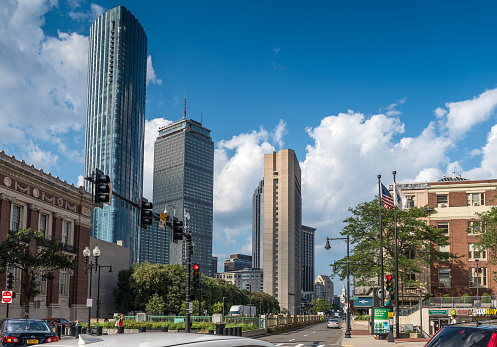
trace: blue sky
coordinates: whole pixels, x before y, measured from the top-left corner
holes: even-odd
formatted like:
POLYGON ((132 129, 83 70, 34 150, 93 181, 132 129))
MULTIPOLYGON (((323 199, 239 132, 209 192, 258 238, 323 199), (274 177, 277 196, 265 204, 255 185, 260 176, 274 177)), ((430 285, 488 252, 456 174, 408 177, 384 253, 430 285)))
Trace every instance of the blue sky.
POLYGON ((497 94, 497 23, 494 17, 497 7, 494 2, 440 1, 383 2, 356 1, 173 1, 2 0, 0 4, 0 149, 76 185, 82 182, 88 43, 89 27, 98 15, 118 5, 124 5, 138 18, 147 33, 149 62, 146 113, 145 196, 152 199, 153 143, 158 127, 182 117, 185 88, 187 95, 187 111, 189 118, 200 120, 211 130, 215 148, 214 227, 213 252, 221 261, 232 253, 249 253, 251 234, 251 195, 263 173, 263 154, 285 148, 294 149, 301 164, 303 178, 303 223, 316 228, 316 274, 331 274, 328 264, 344 256, 344 246, 339 242, 327 253, 324 248, 326 236, 337 237, 348 214, 347 209, 372 198, 377 191, 377 175, 382 174, 384 183, 392 183, 391 171, 397 170, 397 181, 433 181, 453 172, 472 179, 497 178, 497 136, 496 118, 497 94))

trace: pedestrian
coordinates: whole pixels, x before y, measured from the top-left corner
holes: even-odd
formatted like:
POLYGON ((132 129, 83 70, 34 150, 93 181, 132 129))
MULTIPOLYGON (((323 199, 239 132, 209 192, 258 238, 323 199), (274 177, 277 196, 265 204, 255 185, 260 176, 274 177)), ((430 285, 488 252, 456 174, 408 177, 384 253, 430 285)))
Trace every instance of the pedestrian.
POLYGON ((115 325, 116 329, 115 334, 118 334, 119 330, 119 328, 123 326, 124 318, 124 314, 121 314, 119 318, 116 322, 115 325))

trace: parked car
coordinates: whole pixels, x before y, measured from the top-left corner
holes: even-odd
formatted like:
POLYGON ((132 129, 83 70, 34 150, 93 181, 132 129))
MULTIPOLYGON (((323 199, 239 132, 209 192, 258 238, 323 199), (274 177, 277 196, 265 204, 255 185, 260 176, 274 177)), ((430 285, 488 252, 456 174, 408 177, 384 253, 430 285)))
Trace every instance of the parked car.
POLYGON ((36 319, 2 319, 0 322, 0 336, 2 339, 2 346, 7 347, 16 347, 25 345, 49 343, 59 341, 58 337, 51 328, 45 321, 36 319))
POLYGON ((50 326, 54 327, 54 328, 59 325, 63 325, 66 327, 70 327, 73 323, 70 321, 66 319, 60 318, 44 318, 43 320, 47 322, 50 326))
POLYGON ((97 336, 93 336, 81 334, 79 339, 63 339, 49 347, 67 347, 72 346, 77 347, 83 344, 90 345, 112 347, 134 347, 138 346, 157 347, 170 347, 174 346, 187 347, 242 347, 246 346, 259 347, 277 347, 274 345, 265 341, 243 337, 184 333, 168 332, 149 332, 145 333, 136 333, 116 334, 97 336))
POLYGON ((340 324, 338 320, 339 319, 330 318, 329 320, 328 318, 327 324, 327 328, 340 328, 340 324))
POLYGON ((478 325, 466 323, 464 324, 459 324, 446 326, 438 331, 425 345, 425 347, 497 347, 497 326, 486 325, 482 324, 478 325))

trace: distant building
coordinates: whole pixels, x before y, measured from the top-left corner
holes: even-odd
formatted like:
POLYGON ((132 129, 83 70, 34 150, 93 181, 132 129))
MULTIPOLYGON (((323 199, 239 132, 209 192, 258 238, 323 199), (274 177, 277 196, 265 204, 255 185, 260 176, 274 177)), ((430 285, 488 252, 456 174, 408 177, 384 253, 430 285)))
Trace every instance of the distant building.
MULTIPOLYGON (((124 6, 118 6, 104 13, 95 20, 90 29, 89 44, 87 100, 85 146, 84 176, 91 176, 93 171, 98 168, 111 178, 114 192, 137 204, 142 200, 143 180, 143 160, 145 128, 146 79, 147 65, 147 36, 141 24, 124 6)), ((114 244, 119 241, 131 249, 131 262, 139 261, 140 214, 138 209, 122 201, 114 195, 110 204, 92 211, 92 223, 91 236, 114 244)), ((85 187, 88 192, 92 192, 92 184, 85 180, 85 187)))
POLYGON ((316 299, 319 299, 326 298, 330 300, 333 300, 334 294, 334 288, 332 280, 331 280, 330 276, 322 275, 318 275, 314 283, 315 287, 316 297, 316 299))
POLYGON ((252 268, 257 269, 261 268, 262 263, 261 260, 261 242, 262 238, 263 216, 263 200, 264 184, 264 180, 261 180, 258 185, 253 194, 252 201, 252 268))
POLYGON ((212 275, 217 274, 218 272, 218 268, 217 270, 218 264, 218 257, 214 257, 213 255, 212 260, 212 268, 211 272, 212 270, 212 275))
POLYGON ((224 271, 226 272, 230 272, 237 271, 245 269, 251 269, 252 263, 252 258, 250 255, 236 254, 232 254, 229 259, 225 259, 224 264, 224 271))
POLYGON ((264 291, 278 300, 281 307, 286 309, 292 314, 298 314, 300 310, 301 288, 301 251, 301 170, 295 152, 289 149, 283 149, 276 153, 264 155, 263 246, 264 291))
POLYGON ((302 225, 302 239, 301 243, 302 247, 301 253, 302 261, 302 292, 314 292, 314 236, 316 229, 314 228, 302 225))
MULTIPOLYGON (((159 133, 154 145, 154 178, 153 182, 154 212, 158 213, 163 212, 166 208, 170 216, 175 215, 192 234, 194 245, 194 253, 192 257, 192 263, 198 263, 203 274, 211 277, 212 269, 213 178, 214 152, 214 145, 210 135, 211 131, 205 127, 199 122, 186 118, 186 99, 183 119, 159 129, 159 133), (190 219, 185 220, 185 212, 189 213, 190 219)), ((177 243, 170 242, 170 236, 158 242, 168 242, 169 264, 184 264, 185 254, 184 240, 177 243)))
POLYGON ((260 269, 245 269, 243 270, 226 272, 215 274, 214 277, 222 279, 236 286, 237 288, 242 289, 250 290, 253 292, 263 292, 263 271, 260 269))

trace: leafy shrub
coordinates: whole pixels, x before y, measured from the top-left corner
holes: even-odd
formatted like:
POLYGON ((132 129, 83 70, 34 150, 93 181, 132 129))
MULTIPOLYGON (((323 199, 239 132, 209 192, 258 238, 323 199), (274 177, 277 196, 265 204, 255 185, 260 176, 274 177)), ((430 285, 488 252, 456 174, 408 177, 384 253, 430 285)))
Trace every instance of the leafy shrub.
POLYGON ((470 298, 469 294, 465 293, 462 295, 462 299, 463 303, 471 303, 472 301, 471 296, 470 298))
POLYGON ((482 303, 489 303, 491 302, 491 298, 489 294, 488 293, 484 293, 481 298, 482 303))
POLYGON ((442 302, 445 303, 451 303, 452 301, 451 295, 449 294, 445 294, 443 297, 442 302))
POLYGON ((356 317, 355 320, 364 321, 369 321, 370 319, 370 315, 360 315, 356 317))

